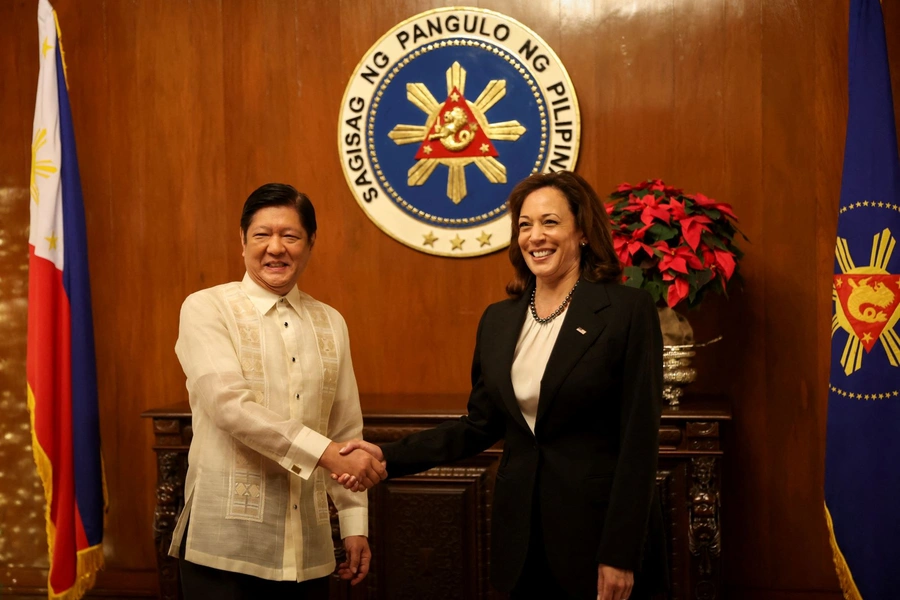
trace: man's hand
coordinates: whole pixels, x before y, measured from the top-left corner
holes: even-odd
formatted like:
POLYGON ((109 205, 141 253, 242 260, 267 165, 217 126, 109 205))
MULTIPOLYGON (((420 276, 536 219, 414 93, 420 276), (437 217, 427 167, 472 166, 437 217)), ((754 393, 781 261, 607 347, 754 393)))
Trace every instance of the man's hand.
POLYGON ((601 564, 598 568, 598 589, 597 600, 627 600, 630 596, 634 582, 633 572, 601 564))
MULTIPOLYGON (((386 470, 386 463, 381 448, 374 444, 361 440, 352 440, 344 445, 340 450, 340 455, 348 455, 352 453, 358 454, 362 452, 367 453, 376 459, 386 470)), ((334 471, 331 477, 347 489, 355 492, 360 491, 364 491, 369 487, 348 472, 334 471)))
POLYGON ((350 579, 351 585, 356 585, 365 578, 369 571, 371 559, 371 551, 369 547, 368 541, 365 536, 349 536, 343 539, 347 560, 339 565, 337 571, 340 578, 345 580, 350 579))
MULTIPOLYGON (((318 464, 335 474, 345 474, 354 478, 359 487, 366 489, 372 487, 388 476, 384 464, 366 452, 345 453, 339 450, 339 444, 331 442, 321 457, 318 464)), ((351 489, 353 485, 345 485, 346 488, 351 489)))

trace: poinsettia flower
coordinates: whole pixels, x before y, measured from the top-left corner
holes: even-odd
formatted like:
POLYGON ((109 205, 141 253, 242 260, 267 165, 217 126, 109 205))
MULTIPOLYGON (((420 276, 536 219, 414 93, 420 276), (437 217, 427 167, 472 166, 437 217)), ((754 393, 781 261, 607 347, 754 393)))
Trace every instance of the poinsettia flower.
POLYGON ((714 251, 716 264, 722 271, 725 281, 730 280, 736 267, 733 255, 729 252, 716 249, 714 251))
POLYGON ((709 209, 717 210, 722 213, 727 215, 736 221, 738 220, 729 204, 725 203, 721 203, 709 198, 702 194, 698 193, 687 197, 693 199, 704 208, 709 209))
POLYGON ((670 248, 665 242, 658 242, 652 245, 657 250, 661 251, 662 253, 658 267, 662 273, 670 269, 686 275, 689 273, 688 267, 696 269, 703 269, 703 264, 696 255, 687 247, 680 245, 674 248, 670 248))
POLYGON ((704 268, 710 269, 715 271, 716 267, 716 258, 714 252, 705 244, 701 246, 702 260, 704 268))
POLYGON ((621 263, 625 266, 630 266, 632 263, 632 257, 633 252, 629 251, 630 242, 625 237, 615 236, 613 240, 614 249, 621 263))
POLYGON ((633 264, 632 258, 637 251, 643 248, 649 255, 653 256, 653 250, 646 244, 642 241, 645 233, 650 227, 646 226, 629 233, 624 231, 613 236, 613 240, 614 248, 621 262, 626 266, 633 264))
POLYGON ((656 284, 647 286, 647 282, 660 282, 662 277, 665 302, 671 306, 684 302, 693 305, 703 296, 698 294, 707 284, 721 285, 724 292, 726 282, 736 275, 738 258, 742 253, 733 243, 735 216, 730 205, 716 201, 702 194, 686 195, 680 189, 666 185, 661 179, 650 179, 635 185, 623 183, 610 195, 607 207, 611 224, 616 254, 633 273, 639 268, 645 275, 641 287, 657 291, 656 284))
POLYGON ((667 224, 670 224, 670 213, 666 206, 653 194, 647 194, 640 199, 640 205, 642 206, 641 221, 646 225, 652 224, 654 218, 667 224))
POLYGON ((667 273, 663 275, 663 279, 672 283, 668 286, 667 301, 667 305, 671 308, 673 308, 680 302, 688 296, 690 287, 686 279, 672 275, 667 273))
POLYGON ((627 203, 619 208, 621 210, 624 212, 632 212, 642 210, 643 206, 640 202, 640 198, 634 195, 635 194, 630 194, 627 199, 627 203))
POLYGON ((706 225, 713 223, 710 218, 702 214, 689 216, 686 211, 684 203, 673 199, 670 203, 672 218, 680 223, 683 236, 691 248, 696 251, 701 239, 702 232, 711 230, 706 225))
POLYGON ((682 234, 684 238, 692 250, 696 250, 700 242, 701 236, 704 231, 709 232, 710 228, 706 225, 712 222, 708 217, 701 215, 688 217, 681 220, 682 234))
MULTIPOLYGON (((627 229, 623 230, 632 239, 644 239, 646 232, 652 227, 652 223, 648 225, 644 225, 634 230, 629 232, 627 229)), ((632 227, 635 225, 633 224, 628 227, 632 227)))

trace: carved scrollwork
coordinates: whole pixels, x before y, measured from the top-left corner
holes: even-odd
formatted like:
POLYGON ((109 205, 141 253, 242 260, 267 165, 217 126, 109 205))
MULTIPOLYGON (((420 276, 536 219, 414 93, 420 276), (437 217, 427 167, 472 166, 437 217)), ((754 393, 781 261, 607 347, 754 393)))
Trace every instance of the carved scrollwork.
POLYGON ((177 600, 179 596, 178 568, 176 559, 168 556, 168 552, 178 515, 183 504, 183 495, 185 460, 184 454, 176 452, 158 451, 157 457, 158 475, 156 493, 157 503, 154 515, 154 536, 156 544, 160 591, 160 598, 167 600, 177 600))
POLYGON ((695 588, 695 597, 702 600, 711 600, 717 597, 717 586, 713 577, 721 551, 721 534, 719 518, 720 502, 719 483, 717 479, 717 459, 713 457, 693 457, 691 461, 692 483, 689 496, 690 510, 689 549, 692 555, 699 559, 698 568, 700 577, 695 588))

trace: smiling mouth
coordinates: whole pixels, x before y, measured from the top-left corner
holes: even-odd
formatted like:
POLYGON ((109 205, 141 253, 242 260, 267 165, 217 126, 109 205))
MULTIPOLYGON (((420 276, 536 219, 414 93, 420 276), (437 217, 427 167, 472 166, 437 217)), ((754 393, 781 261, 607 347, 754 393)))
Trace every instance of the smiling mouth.
POLYGON ((535 258, 543 258, 548 256, 554 253, 554 251, 552 250, 538 250, 540 251, 536 251, 529 253, 535 258))
POLYGON ((286 263, 280 262, 275 262, 271 263, 267 263, 265 266, 268 268, 284 268, 288 266, 286 263))

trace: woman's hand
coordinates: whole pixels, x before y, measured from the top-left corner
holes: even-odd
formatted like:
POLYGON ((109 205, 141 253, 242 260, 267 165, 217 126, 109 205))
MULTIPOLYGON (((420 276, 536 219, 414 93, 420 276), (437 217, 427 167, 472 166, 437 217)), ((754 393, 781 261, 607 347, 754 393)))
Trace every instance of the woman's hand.
POLYGON ((624 570, 601 564, 598 568, 598 573, 597 600, 627 600, 630 596, 634 582, 633 572, 628 570, 624 570))

